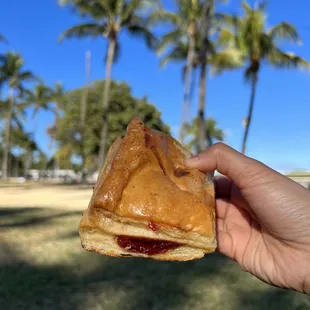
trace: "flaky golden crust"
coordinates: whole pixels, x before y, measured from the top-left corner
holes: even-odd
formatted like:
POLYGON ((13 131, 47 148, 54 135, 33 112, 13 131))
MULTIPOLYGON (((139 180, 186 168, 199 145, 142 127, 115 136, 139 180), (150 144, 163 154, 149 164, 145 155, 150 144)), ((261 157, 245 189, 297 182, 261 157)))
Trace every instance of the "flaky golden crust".
MULTIPOLYGON (((214 192, 213 184, 208 176, 195 169, 189 169, 184 166, 184 162, 191 154, 169 135, 147 128, 139 119, 134 118, 129 125, 126 135, 123 140, 120 138, 116 140, 110 149, 105 166, 101 172, 94 190, 89 206, 82 219, 79 227, 82 243, 86 249, 96 251, 96 245, 86 244, 91 238, 93 232, 114 236, 125 232, 129 236, 145 237, 176 242, 182 244, 187 252, 186 247, 195 249, 194 253, 183 256, 179 249, 152 258, 184 260, 202 257, 204 253, 211 252, 216 248, 215 227, 214 192), (83 243, 83 234, 88 241, 83 243), (150 223, 157 228, 151 230, 150 223)), ((124 254, 120 247, 116 247, 113 251, 99 246, 97 252, 110 255, 124 254)), ((141 256, 136 254, 130 253, 134 256, 141 256)))

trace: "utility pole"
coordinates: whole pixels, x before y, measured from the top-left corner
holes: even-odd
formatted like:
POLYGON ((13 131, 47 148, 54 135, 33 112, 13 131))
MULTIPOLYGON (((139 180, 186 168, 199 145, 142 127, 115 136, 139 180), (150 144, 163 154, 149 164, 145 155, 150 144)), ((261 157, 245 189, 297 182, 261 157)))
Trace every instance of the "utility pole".
POLYGON ((85 142, 85 127, 87 111, 87 106, 89 87, 90 83, 91 71, 91 51, 87 50, 85 54, 85 88, 81 98, 80 119, 80 136, 81 146, 82 168, 82 182, 86 181, 85 180, 86 174, 86 169, 85 167, 86 163, 85 142))

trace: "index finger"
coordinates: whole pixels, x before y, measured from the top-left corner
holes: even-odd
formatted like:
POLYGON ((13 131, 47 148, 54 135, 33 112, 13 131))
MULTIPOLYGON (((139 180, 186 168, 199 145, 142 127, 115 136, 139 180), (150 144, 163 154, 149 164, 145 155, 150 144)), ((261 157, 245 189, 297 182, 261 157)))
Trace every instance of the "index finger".
POLYGON ((217 143, 208 148, 207 150, 187 160, 185 164, 189 167, 196 168, 205 172, 210 172, 216 170, 230 179, 242 190, 254 181, 263 180, 262 176, 267 173, 269 174, 274 171, 261 163, 238 152, 232 148, 222 143, 217 143))

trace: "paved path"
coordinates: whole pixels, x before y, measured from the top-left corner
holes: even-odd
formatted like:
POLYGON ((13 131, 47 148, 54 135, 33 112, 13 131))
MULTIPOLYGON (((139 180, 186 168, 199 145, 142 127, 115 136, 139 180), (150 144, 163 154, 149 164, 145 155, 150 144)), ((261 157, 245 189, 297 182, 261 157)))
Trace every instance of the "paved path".
POLYGON ((80 210, 84 210, 87 208, 92 192, 91 186, 85 188, 70 186, 43 186, 41 187, 28 188, 22 187, 10 187, 0 188, 0 207, 42 207, 65 208, 80 210))

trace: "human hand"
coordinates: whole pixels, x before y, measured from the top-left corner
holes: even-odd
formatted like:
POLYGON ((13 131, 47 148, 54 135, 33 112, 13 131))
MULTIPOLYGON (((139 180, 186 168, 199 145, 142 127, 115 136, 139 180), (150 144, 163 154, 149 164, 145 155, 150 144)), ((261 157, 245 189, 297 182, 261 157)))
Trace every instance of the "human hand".
POLYGON ((217 225, 218 251, 238 262, 242 268, 264 281, 277 286, 291 289, 310 294, 310 191, 286 177, 257 161, 241 154, 221 142, 212 146, 202 153, 186 161, 187 166, 206 172, 210 172, 216 170, 227 177, 215 177, 217 225))

